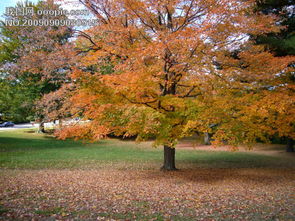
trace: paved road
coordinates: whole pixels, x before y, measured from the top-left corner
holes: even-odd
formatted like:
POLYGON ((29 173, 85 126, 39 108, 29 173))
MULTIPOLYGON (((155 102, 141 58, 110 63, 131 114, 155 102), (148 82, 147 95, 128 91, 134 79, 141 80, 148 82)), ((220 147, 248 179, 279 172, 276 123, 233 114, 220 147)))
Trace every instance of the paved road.
MULTIPOLYGON (((32 124, 30 123, 27 123, 23 124, 15 124, 14 127, 0 127, 0 131, 12 130, 19 129, 23 129, 38 128, 39 126, 39 124, 37 123, 32 124)), ((53 127, 57 125, 52 122, 47 122, 49 123, 45 123, 45 128, 48 127, 53 127)), ((72 121, 66 121, 68 122, 64 122, 64 125, 68 123, 74 122, 72 121)))
POLYGON ((10 130, 21 129, 32 128, 36 128, 40 125, 38 124, 34 124, 34 125, 30 123, 25 123, 27 124, 15 124, 14 127, 0 127, 0 131, 3 130, 1 131, 6 130, 10 130))

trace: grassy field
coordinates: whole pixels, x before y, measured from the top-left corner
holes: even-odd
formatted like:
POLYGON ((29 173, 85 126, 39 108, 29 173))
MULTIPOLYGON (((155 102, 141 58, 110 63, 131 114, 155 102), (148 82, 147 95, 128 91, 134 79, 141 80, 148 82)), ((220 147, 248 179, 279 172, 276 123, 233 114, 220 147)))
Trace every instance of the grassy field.
MULTIPOLYGON (((143 143, 139 144, 132 141, 123 141, 116 139, 105 140, 95 143, 85 143, 77 141, 67 140, 65 141, 57 140, 49 136, 34 133, 30 130, 18 131, 0 132, 0 168, 19 169, 48 169, 99 168, 112 166, 116 168, 125 167, 148 169, 156 167, 160 168, 162 161, 162 148, 155 148, 151 147, 151 143, 143 143)), ((251 168, 286 168, 295 167, 294 163, 283 158, 272 156, 259 155, 254 153, 219 151, 210 152, 202 150, 193 150, 177 149, 176 154, 177 164, 179 168, 251 168)))
POLYGON ((0 131, 0 220, 41 220, 45 218, 64 220, 214 220, 295 220, 295 199, 294 195, 295 177, 295 168, 294 157, 286 157, 258 154, 254 152, 238 152, 177 149, 176 164, 180 171, 172 172, 163 172, 159 170, 162 163, 162 148, 152 148, 150 142, 138 144, 132 141, 124 141, 116 139, 105 140, 95 143, 76 142, 71 140, 61 141, 45 135, 33 133, 29 130, 12 130, 10 131, 0 131))

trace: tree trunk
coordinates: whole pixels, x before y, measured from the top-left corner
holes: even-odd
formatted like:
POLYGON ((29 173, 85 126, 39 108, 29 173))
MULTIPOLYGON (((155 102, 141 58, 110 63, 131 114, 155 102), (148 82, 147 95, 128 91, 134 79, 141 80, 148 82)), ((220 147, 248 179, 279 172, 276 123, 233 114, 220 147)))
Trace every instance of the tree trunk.
POLYGON ((39 129, 38 128, 38 133, 46 133, 45 128, 45 122, 41 121, 43 122, 40 122, 39 129))
POLYGON ((210 138, 210 134, 208 133, 204 133, 204 141, 205 145, 211 145, 210 138))
POLYGON ((62 119, 59 119, 59 128, 61 129, 63 125, 62 119))
POLYGON ((164 164, 161 169, 161 170, 165 170, 169 171, 173 170, 177 170, 175 166, 175 148, 172 148, 168 146, 164 145, 164 164))
POLYGON ((288 138, 287 143, 287 147, 286 152, 294 152, 294 147, 293 146, 294 142, 292 138, 288 138))

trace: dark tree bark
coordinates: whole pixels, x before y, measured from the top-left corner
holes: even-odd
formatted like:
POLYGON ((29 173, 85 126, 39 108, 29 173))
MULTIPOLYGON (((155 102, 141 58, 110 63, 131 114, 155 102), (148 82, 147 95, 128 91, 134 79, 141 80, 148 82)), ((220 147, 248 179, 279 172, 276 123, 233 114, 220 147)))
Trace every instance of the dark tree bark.
POLYGON ((38 128, 38 133, 46 133, 45 128, 45 122, 41 121, 43 122, 40 122, 39 129, 38 128))
POLYGON ((205 145, 211 145, 211 140, 210 142, 211 138, 211 137, 209 133, 204 133, 204 141, 205 145))
POLYGON ((168 146, 164 145, 164 163, 161 169, 162 170, 166 170, 170 171, 173 170, 177 170, 175 166, 175 148, 172 148, 168 146))
POLYGON ((63 124, 62 119, 59 119, 59 128, 62 128, 63 124))
POLYGON ((294 142, 295 141, 291 138, 288 138, 287 143, 286 153, 287 152, 294 152, 294 146, 293 148, 294 142))

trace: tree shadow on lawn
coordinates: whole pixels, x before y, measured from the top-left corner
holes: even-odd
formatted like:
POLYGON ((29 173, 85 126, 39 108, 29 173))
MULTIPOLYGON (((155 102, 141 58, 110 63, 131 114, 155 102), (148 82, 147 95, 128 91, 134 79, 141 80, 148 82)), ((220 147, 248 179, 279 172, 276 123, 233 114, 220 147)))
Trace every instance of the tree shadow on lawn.
POLYGON ((182 152, 178 151, 177 156, 180 159, 182 159, 175 162, 181 166, 185 163, 190 164, 190 168, 197 168, 195 169, 202 168, 291 168, 295 169, 295 159, 288 159, 281 157, 258 154, 254 152, 253 153, 221 151, 191 151, 189 155, 184 153, 187 151, 185 150, 182 152))

